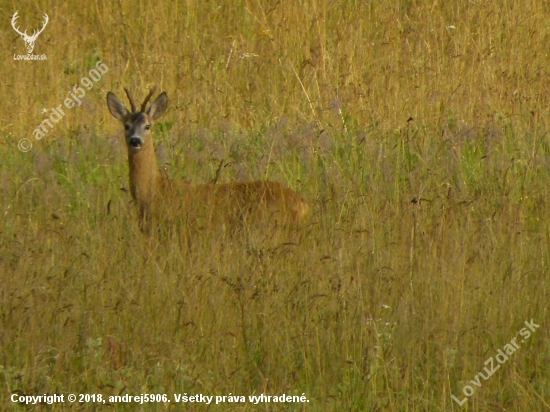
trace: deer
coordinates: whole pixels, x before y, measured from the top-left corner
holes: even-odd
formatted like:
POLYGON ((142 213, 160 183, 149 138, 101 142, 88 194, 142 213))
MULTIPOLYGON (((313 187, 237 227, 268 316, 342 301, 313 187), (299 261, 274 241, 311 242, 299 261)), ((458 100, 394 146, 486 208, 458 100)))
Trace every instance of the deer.
POLYGON ((112 116, 123 124, 129 164, 129 182, 131 195, 138 208, 139 227, 143 233, 151 233, 153 228, 158 228, 164 220, 168 222, 176 216, 185 216, 187 222, 199 222, 205 228, 221 223, 224 228, 228 225, 252 223, 261 226, 261 222, 271 222, 288 227, 298 225, 303 222, 310 208, 300 194, 278 182, 262 180, 243 182, 192 184, 183 180, 172 180, 158 169, 151 127, 165 112, 168 106, 167 92, 162 92, 148 107, 148 104, 156 89, 152 88, 138 110, 134 100, 126 87, 125 92, 130 104, 130 110, 111 91, 107 95, 107 105, 112 116))
POLYGON ((17 10, 12 17, 12 26, 15 31, 22 37, 26 44, 27 53, 30 54, 32 53, 34 48, 36 39, 42 32, 45 28, 49 21, 48 15, 44 12, 44 22, 42 28, 38 30, 34 30, 33 35, 27 35, 27 31, 21 32, 17 26, 16 28, 16 22, 19 17, 17 10))

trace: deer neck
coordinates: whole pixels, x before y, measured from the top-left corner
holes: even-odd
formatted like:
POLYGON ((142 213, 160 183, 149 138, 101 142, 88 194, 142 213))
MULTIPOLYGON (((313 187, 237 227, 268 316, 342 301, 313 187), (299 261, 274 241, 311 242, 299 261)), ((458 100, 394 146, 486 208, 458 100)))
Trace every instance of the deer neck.
POLYGON ((145 146, 137 152, 129 151, 129 155, 130 187, 133 199, 139 204, 141 209, 149 209, 154 196, 160 175, 157 167, 157 163, 153 145, 151 144, 145 146))

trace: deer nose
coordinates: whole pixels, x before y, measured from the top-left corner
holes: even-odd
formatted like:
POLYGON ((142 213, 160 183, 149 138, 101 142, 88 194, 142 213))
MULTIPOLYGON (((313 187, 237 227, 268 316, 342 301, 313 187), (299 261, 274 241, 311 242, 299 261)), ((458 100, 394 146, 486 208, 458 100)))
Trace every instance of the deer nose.
POLYGON ((134 148, 140 148, 142 144, 142 142, 140 138, 138 137, 131 137, 129 140, 129 145, 134 148))

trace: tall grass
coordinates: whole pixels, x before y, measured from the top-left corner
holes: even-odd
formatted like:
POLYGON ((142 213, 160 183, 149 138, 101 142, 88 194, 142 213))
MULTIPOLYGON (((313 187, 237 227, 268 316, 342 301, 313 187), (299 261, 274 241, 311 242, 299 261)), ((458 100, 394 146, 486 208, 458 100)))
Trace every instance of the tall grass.
MULTIPOLYGON (((549 287, 550 248, 549 201, 550 164, 548 154, 550 8, 544 1, 507 2, 335 1, 124 1, 57 2, 44 0, 12 2, 0 9, 0 41, 5 56, 0 62, 2 109, 0 120, 0 400, 3 409, 13 409, 10 394, 99 393, 105 395, 156 393, 174 394, 237 395, 306 395, 309 403, 185 405, 185 410, 424 411, 473 410, 550 410, 549 287), (287 238, 275 238, 276 242, 236 242, 207 233, 197 234, 194 248, 183 250, 180 243, 145 238, 137 229, 136 210, 127 189, 127 161, 119 123, 110 117, 104 99, 108 90, 121 96, 123 86, 143 95, 155 83, 169 94, 171 108, 154 130, 159 161, 171 176, 199 183, 211 181, 222 164, 219 181, 267 179, 283 182, 305 196, 314 209, 308 222, 287 238), (41 141, 31 133, 100 59, 110 69, 41 141), (540 326, 480 388, 470 383, 492 357, 532 319, 540 326), (37 40, 34 53, 48 55, 42 62, 14 61, 12 55, 25 53, 24 44, 9 24, 17 9, 22 30, 37 28, 45 11, 51 22, 37 40), (16 143, 25 136, 34 143, 30 153, 19 152, 16 143), (467 384, 476 391, 461 408, 450 397, 463 398, 467 384)), ((112 404, 113 410, 136 410, 137 404, 112 404)), ((33 410, 61 410, 61 406, 40 405, 33 410)), ((170 409, 168 404, 150 404, 148 410, 170 409)), ((97 404, 81 404, 83 410, 97 410, 97 404)))

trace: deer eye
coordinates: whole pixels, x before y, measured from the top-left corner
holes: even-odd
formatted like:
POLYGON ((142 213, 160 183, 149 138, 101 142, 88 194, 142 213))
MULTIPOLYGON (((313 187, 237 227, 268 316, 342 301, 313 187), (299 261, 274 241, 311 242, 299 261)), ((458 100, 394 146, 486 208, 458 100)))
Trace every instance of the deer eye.
POLYGON ((150 126, 148 123, 145 127, 146 130, 150 130, 150 126))
POLYGON ((124 126, 125 130, 129 130, 130 129, 130 125, 129 124, 125 124, 124 126))

